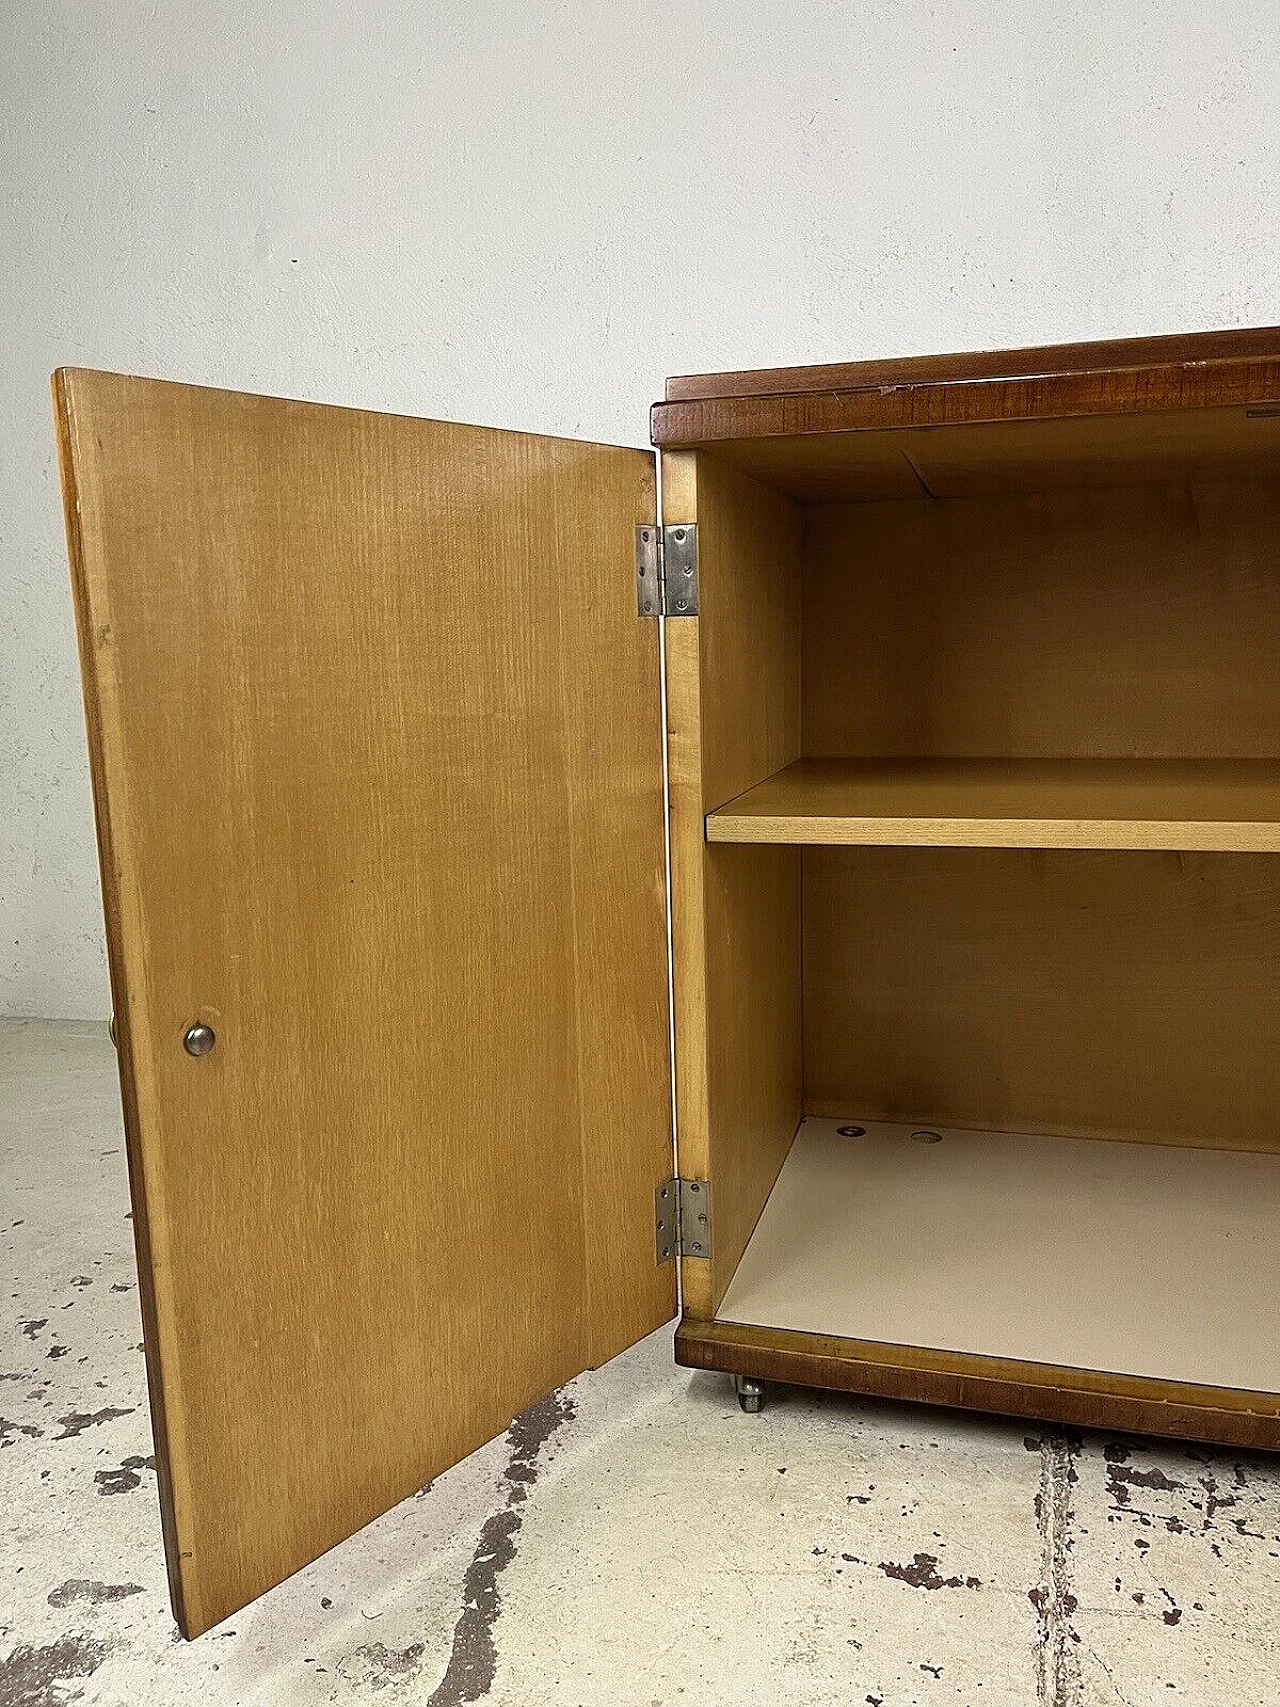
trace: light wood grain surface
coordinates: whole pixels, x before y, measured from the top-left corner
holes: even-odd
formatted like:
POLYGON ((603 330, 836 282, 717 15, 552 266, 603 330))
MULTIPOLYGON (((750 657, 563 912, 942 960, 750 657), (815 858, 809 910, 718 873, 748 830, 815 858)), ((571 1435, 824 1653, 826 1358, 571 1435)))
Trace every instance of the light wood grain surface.
POLYGON ((1280 535, 1280 481, 1102 490, 820 508, 806 512, 803 653, 804 757, 954 757, 1279 758, 1280 754, 1280 580, 1274 543, 1280 535))
POLYGON ((780 437, 723 439, 706 451, 795 499, 811 503, 864 503, 912 497, 946 498, 1050 491, 1067 488, 1107 488, 1273 477, 1280 462, 1280 410, 1260 412, 1242 404, 1224 407, 925 426, 905 425, 780 437))
POLYGON ((1236 851, 1280 851, 1280 760, 967 759, 814 759, 798 761, 707 817, 707 835, 710 842, 811 844, 1236 851))
POLYGON ((657 625, 636 619, 633 528, 654 518, 654 466, 646 453, 71 371, 57 389, 157 1438, 176 1610, 188 1635, 206 1629, 504 1428, 513 1413, 672 1315, 675 1269, 654 1262, 652 1190, 671 1170, 657 625), (181 1040, 194 1019, 216 1029, 214 1053, 193 1060, 181 1040))
POLYGON ((1280 1395, 1280 1351, 1271 1310, 1256 1307, 1280 1284, 1280 1156, 938 1128, 927 1120, 905 1125, 868 1123, 864 1137, 841 1137, 836 1122, 810 1119, 803 1124, 719 1311, 724 1321, 1280 1395), (922 1128, 941 1141, 921 1143, 912 1136, 922 1128))

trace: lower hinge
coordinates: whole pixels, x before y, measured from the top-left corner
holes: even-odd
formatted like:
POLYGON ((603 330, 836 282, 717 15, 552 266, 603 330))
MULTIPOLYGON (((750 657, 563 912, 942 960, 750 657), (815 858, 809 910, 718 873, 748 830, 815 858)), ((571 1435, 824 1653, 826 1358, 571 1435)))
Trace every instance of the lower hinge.
POLYGON ((698 615, 698 557, 696 524, 686 523, 661 526, 642 524, 636 528, 637 607, 639 615, 692 616, 698 615))
POLYGON ((711 1253, 710 1186, 706 1180, 671 1178, 655 1189, 655 1209, 656 1257, 660 1265, 676 1257, 710 1258, 711 1253))

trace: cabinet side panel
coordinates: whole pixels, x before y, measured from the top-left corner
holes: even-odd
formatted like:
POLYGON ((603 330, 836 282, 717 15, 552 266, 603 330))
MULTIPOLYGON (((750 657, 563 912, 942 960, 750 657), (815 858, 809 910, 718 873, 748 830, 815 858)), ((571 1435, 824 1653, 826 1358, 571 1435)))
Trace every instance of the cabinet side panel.
POLYGON ((684 1261, 683 1280, 686 1313, 709 1319, 723 1295, 787 1152, 802 1113, 800 853, 792 848, 707 848, 704 815, 797 758, 800 752, 800 520, 791 501, 704 455, 664 456, 664 519, 697 522, 699 533, 700 615, 666 621, 672 843, 678 1138, 680 1173, 711 1180, 714 1257, 684 1261))
MULTIPOLYGON (((702 616, 664 621, 670 838, 677 1168, 688 1177, 709 1177, 710 1153, 708 1094, 705 857, 702 770, 699 634, 702 616)), ((685 521, 697 520, 697 460, 694 452, 662 454, 663 517, 685 521)), ((689 1261, 683 1265, 682 1287, 685 1309, 701 1320, 713 1316, 713 1269, 710 1261, 689 1261)))

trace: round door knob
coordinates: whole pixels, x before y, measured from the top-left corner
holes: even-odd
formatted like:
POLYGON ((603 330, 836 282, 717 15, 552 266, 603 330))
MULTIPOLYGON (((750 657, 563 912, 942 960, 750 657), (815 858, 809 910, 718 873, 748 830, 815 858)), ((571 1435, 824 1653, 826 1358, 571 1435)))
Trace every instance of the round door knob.
POLYGON ((188 1028, 184 1035, 183 1044, 187 1053, 194 1057, 200 1057, 208 1054, 215 1047, 216 1035, 211 1027, 203 1023, 195 1023, 188 1028))

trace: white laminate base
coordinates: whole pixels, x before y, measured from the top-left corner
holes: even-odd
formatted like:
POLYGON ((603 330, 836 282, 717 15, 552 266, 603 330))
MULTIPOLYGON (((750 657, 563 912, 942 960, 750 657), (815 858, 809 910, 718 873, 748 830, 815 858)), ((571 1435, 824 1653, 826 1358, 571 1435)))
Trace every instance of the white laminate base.
POLYGON ((717 1315, 724 1321, 1221 1386, 1280 1392, 1280 1155, 935 1128, 942 1142, 915 1141, 916 1127, 867 1121, 864 1137, 841 1137, 835 1120, 804 1121, 717 1315))

